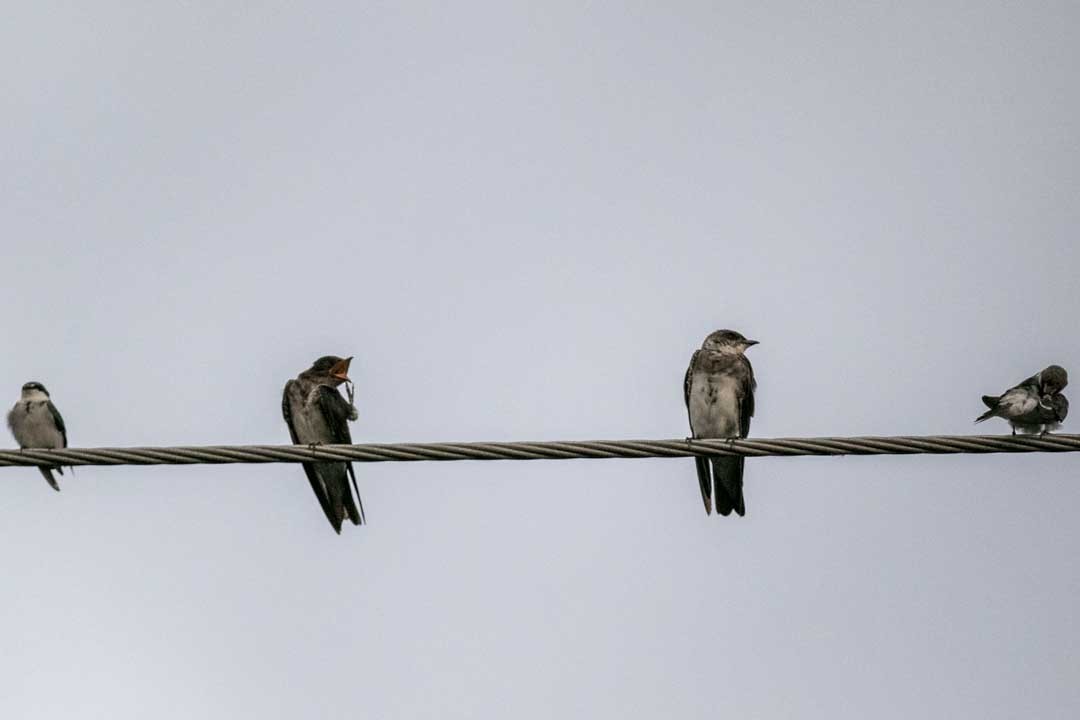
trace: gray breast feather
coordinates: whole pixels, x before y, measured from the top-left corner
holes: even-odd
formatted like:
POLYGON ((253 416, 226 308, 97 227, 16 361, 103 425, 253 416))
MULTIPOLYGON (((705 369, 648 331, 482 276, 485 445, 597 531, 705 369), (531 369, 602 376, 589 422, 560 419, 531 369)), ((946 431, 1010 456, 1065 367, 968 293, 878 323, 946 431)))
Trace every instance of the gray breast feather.
POLYGON ((691 428, 695 437, 712 438, 739 437, 740 433, 740 384, 732 375, 716 373, 696 372, 692 374, 688 404, 691 428))
POLYGON ((329 429, 317 405, 313 403, 314 392, 304 393, 297 383, 291 383, 286 391, 289 397, 290 420, 298 442, 304 444, 326 442, 330 436, 329 429))
POLYGON ((65 446, 63 434, 57 427, 52 414, 46 401, 40 402, 20 402, 8 413, 8 423, 16 440, 22 448, 61 448, 65 446))

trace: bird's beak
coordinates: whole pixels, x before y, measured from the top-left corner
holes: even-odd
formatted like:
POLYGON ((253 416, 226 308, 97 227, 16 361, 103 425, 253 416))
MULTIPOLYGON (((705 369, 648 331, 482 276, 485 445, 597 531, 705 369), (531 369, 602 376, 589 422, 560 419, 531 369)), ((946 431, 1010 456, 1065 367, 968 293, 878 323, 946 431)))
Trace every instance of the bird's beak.
POLYGON ((351 356, 340 361, 330 368, 330 375, 334 378, 343 381, 349 381, 348 372, 351 361, 354 358, 351 356))
POLYGON ((749 340, 745 341, 746 347, 750 347, 759 344, 759 341, 753 340, 749 340))

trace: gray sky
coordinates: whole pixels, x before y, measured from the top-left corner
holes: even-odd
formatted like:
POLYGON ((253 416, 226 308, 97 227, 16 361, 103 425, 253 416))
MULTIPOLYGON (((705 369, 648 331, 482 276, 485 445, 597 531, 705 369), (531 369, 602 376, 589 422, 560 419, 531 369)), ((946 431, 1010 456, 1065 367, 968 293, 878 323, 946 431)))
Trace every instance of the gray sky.
MULTIPOLYGON (((523 440, 685 436, 682 372, 707 332, 730 326, 762 342, 749 352, 760 382, 753 435, 972 433, 980 399, 1055 361, 1079 373, 1080 115, 1075 3, 752 3, 650 4, 517 3, 177 5, 23 3, 6 8, 1 34, 0 148, 5 329, 0 378, 9 405, 30 378, 50 388, 76 446, 287 442, 279 407, 282 385, 320 354, 352 354, 361 418, 352 428, 356 441, 523 440)), ((755 459, 747 463, 747 518, 705 518, 690 460, 384 464, 357 468, 370 526, 332 534, 298 466, 78 469, 55 494, 32 469, 1 469, 0 558, 7 584, 0 614, 0 716, 7 718, 299 718, 358 711, 375 718, 792 718, 1071 718, 1080 716, 1078 456, 755 459)))

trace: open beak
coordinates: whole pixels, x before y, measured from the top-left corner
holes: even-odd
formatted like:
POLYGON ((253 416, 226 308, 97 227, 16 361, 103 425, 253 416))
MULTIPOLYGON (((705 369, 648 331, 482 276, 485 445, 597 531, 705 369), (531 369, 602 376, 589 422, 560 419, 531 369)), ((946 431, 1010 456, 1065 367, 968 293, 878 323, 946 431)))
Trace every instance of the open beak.
POLYGON ((336 363, 330 370, 331 377, 343 381, 349 381, 348 372, 351 361, 354 358, 351 356, 336 363))

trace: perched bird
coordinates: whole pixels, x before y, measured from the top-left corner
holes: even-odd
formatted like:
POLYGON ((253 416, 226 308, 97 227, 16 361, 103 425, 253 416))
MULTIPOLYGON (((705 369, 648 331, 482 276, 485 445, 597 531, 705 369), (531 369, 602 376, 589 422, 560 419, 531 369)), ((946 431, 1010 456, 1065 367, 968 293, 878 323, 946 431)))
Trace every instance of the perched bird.
POLYGON ((1014 436, 1018 432, 1025 434, 1041 434, 1058 429, 1068 413, 1068 399, 1061 394, 1039 396, 1031 385, 1020 385, 1009 390, 1000 397, 983 396, 983 400, 990 409, 975 420, 980 422, 991 417, 1001 417, 1009 422, 1014 436))
MULTIPOLYGON (((352 357, 343 359, 335 356, 325 356, 316 360, 311 366, 285 385, 282 401, 282 411, 294 444, 352 444, 352 439, 347 423, 357 418, 355 407, 344 399, 336 388, 342 384, 350 381, 347 374, 352 357)), ((356 525, 364 524, 365 519, 352 464, 347 462, 306 462, 302 464, 314 492, 330 524, 340 535, 342 523, 346 516, 356 525), (355 499, 349 485, 350 477, 356 494, 355 499)))
MULTIPOLYGON (((52 401, 46 388, 40 382, 32 381, 22 385, 20 398, 9 412, 7 418, 8 425, 21 448, 59 449, 67 447, 66 428, 62 417, 52 401)), ((51 471, 55 470, 63 476, 63 469, 58 466, 39 466, 40 472, 54 490, 59 491, 59 486, 51 471)))
MULTIPOLYGON (((754 393, 756 385, 751 364, 744 354, 745 350, 757 343, 732 330, 718 330, 707 336, 700 349, 694 352, 684 379, 684 394, 693 438, 747 438, 754 411, 754 393)), ((733 510, 741 517, 745 514, 742 479, 745 458, 741 456, 719 456, 711 458, 696 457, 695 461, 702 497, 707 514, 711 513, 714 496, 717 513, 726 516, 733 510)))
POLYGON ((1049 429, 1056 429, 1064 419, 1068 409, 1068 401, 1060 392, 1067 384, 1067 372, 1061 366, 1051 365, 998 396, 984 395, 982 399, 989 409, 975 420, 976 424, 992 417, 1001 417, 1009 422, 1014 436, 1017 431, 1024 433, 1044 433, 1049 429))

